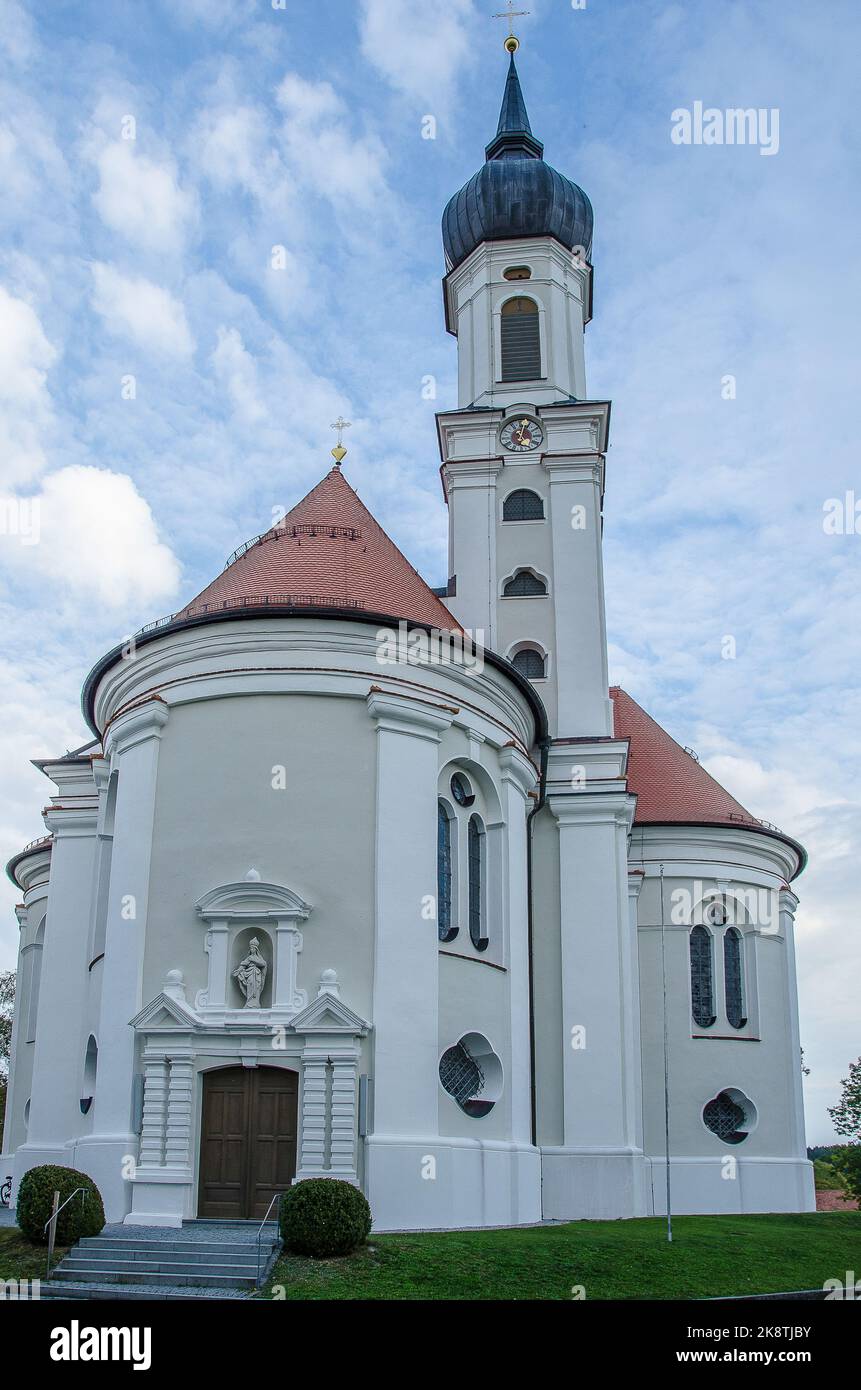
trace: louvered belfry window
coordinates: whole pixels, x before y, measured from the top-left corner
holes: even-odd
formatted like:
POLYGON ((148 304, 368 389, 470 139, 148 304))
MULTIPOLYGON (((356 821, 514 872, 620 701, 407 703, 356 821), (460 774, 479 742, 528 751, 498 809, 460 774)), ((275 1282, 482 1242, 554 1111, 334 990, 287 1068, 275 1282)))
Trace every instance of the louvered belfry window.
POLYGON ((540 496, 532 490, 520 488, 513 491, 506 497, 503 507, 503 521, 535 521, 544 519, 544 509, 543 502, 540 496))
POLYGON ((540 333, 538 308, 534 301, 525 297, 509 299, 501 308, 501 353, 502 365, 501 378, 503 382, 535 380, 541 377, 540 333))
POLYGON ((711 935, 705 927, 698 925, 693 928, 690 935, 690 956, 692 1011, 695 1022, 701 1027, 709 1027, 715 1022, 712 947, 711 935))
POLYGON ((742 936, 736 927, 729 927, 724 935, 724 965, 726 1006, 727 1018, 731 1026, 737 1029, 744 1027, 747 1021, 744 1012, 742 969, 742 936))

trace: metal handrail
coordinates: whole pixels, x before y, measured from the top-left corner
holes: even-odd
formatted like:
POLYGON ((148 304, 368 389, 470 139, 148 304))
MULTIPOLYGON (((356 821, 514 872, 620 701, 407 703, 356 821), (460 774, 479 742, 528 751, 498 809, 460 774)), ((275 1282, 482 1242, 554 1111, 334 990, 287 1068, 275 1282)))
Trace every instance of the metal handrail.
POLYGON ((278 1192, 273 1195, 258 1231, 256 1244, 257 1248, 257 1267, 255 1284, 255 1288, 259 1288, 261 1283, 260 1268, 260 1259, 261 1249, 260 1244, 264 1227, 267 1223, 270 1213, 275 1202, 279 1200, 285 1194, 278 1192))
POLYGON ((91 1189, 79 1185, 56 1210, 52 1211, 52 1215, 43 1227, 43 1233, 51 1228, 48 1241, 48 1251, 46 1267, 46 1283, 49 1279, 51 1260, 53 1256, 58 1218, 60 1213, 79 1192, 82 1194, 82 1210, 87 1197, 91 1193, 91 1189))

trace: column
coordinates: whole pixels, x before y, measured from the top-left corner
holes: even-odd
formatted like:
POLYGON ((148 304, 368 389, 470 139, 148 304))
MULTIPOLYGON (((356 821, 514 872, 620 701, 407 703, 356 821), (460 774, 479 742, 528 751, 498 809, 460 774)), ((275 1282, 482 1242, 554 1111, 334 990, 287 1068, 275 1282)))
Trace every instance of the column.
MULTIPOLYGON (((556 630, 553 659, 558 699, 557 732, 561 735, 612 736, 613 728, 608 676, 601 526, 601 455, 595 448, 581 455, 544 455, 543 462, 550 479, 550 517, 552 532, 554 613, 556 630)), ((550 428, 554 419, 547 409, 541 413, 550 428)))
POLYGON ((780 927, 785 955, 786 983, 786 1009, 788 1041, 790 1132, 793 1152, 806 1167, 802 1174, 801 1210, 815 1210, 815 1192, 813 1186, 812 1167, 807 1162, 803 1091, 803 1083, 794 937, 794 922, 799 900, 789 888, 780 891, 779 901, 780 927))
POLYGON ((484 632, 483 645, 493 650, 496 637, 496 480, 503 466, 499 458, 459 459, 449 464, 446 471, 450 524, 449 560, 451 573, 456 574, 456 595, 447 600, 449 608, 459 622, 475 634, 480 630, 484 632))
POLYGON ((168 716, 168 706, 154 699, 114 720, 106 736, 106 749, 118 774, 99 1032, 99 1057, 93 1131, 84 1142, 88 1149, 88 1169, 101 1187, 108 1221, 122 1220, 129 1208, 131 1194, 123 1174, 125 1158, 138 1153, 138 1138, 130 1129, 136 1038, 129 1023, 142 1007, 142 978, 147 925, 149 882, 159 744, 168 716))
POLYGON ((536 786, 537 776, 531 763, 516 748, 504 748, 499 755, 503 786, 504 818, 507 837, 506 876, 511 1064, 509 1081, 511 1102, 511 1139, 523 1144, 532 1144, 531 1071, 527 871, 527 816, 531 803, 527 793, 536 786))
POLYGON ((375 864, 375 960, 373 1006, 374 1048, 373 1133, 368 1137, 366 1169, 369 1199, 378 1227, 412 1225, 418 1221, 444 1225, 444 1182, 422 1181, 422 1159, 437 1139, 439 1094, 438 925, 428 906, 436 904, 437 796, 440 733, 451 721, 453 712, 404 697, 371 692, 367 707, 377 726, 376 841, 375 864))
POLYGON ((438 1041, 437 1005, 438 935, 436 918, 424 915, 428 902, 436 903, 437 791, 440 732, 451 723, 452 713, 400 697, 372 693, 367 703, 377 726, 377 776, 375 894, 374 1069, 375 1081, 374 1126, 375 1134, 432 1135, 437 1133, 438 1041))
MULTIPOLYGON (((51 764, 49 771, 62 793, 45 813, 45 823, 53 833, 50 880, 39 986, 37 1029, 34 1050, 27 1140, 18 1150, 15 1168, 16 1180, 31 1166, 46 1163, 74 1166, 74 1143, 81 1130, 80 1101, 84 1062, 83 1021, 87 1018, 89 933, 97 825, 97 799, 90 771, 72 762, 68 773, 51 764)), ((26 1038, 26 1020, 22 1018, 19 1039, 26 1038)))
POLYGON ((634 801, 625 794, 582 793, 549 798, 559 828, 563 1084, 563 1146, 544 1149, 545 1215, 563 1217, 636 1216, 645 1213, 644 1170, 638 1125, 640 1054, 635 995, 639 987, 631 926, 626 849, 634 801))

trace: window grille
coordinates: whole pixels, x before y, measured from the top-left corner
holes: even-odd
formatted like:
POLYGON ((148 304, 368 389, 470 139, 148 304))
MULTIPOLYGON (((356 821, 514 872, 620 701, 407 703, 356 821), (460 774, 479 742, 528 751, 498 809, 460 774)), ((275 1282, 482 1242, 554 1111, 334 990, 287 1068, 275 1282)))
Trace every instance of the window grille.
POLYGON ((531 489, 516 489, 506 497, 503 506, 503 521, 531 521, 544 519, 544 506, 541 497, 531 489))
POLYGON ((482 905, 483 835, 478 817, 472 816, 468 824, 468 867, 469 931, 473 945, 480 950, 487 946, 487 937, 483 929, 482 914, 482 905))
POLYGON ((533 648, 525 648, 516 653, 512 659, 513 666, 526 678, 532 680, 545 678, 545 665, 544 658, 540 652, 533 648))
POLYGON ((705 927, 698 925, 692 929, 690 937, 690 960, 692 1011, 695 1022, 701 1027, 708 1027, 715 1023, 712 948, 711 935, 705 927))
POLYGON ((479 1065, 460 1042, 446 1050, 439 1063, 439 1072, 441 1084, 459 1105, 463 1105, 480 1094, 485 1084, 484 1075, 479 1065))
POLYGON ((729 927, 724 935, 724 963, 726 1006, 727 1018, 731 1026, 737 1029, 744 1027, 747 1021, 744 1012, 742 968, 742 948, 743 944, 741 934, 736 927, 729 927))
POLYGON ((456 930, 452 926, 452 845, 451 822, 443 802, 438 802, 438 835, 437 858, 438 936, 440 940, 445 941, 452 939, 456 930))
POLYGON ((703 1117, 706 1126, 725 1143, 741 1143, 747 1136, 747 1132, 740 1127, 745 1124, 746 1118, 744 1110, 724 1091, 704 1106, 703 1117))
POLYGON ((504 584, 503 596, 509 597, 514 596, 529 596, 546 595, 547 591, 545 582, 527 570, 520 570, 504 584))

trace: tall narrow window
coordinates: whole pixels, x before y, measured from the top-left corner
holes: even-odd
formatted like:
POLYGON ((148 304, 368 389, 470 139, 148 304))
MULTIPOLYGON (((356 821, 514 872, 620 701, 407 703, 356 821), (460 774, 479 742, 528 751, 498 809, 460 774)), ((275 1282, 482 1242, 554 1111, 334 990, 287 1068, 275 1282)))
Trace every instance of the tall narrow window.
POLYGON ((501 308, 501 337, 502 381, 521 381, 538 379, 541 375, 539 316, 536 303, 530 298, 519 297, 508 300, 501 308))
POLYGON ((747 1021, 744 1009, 742 954, 743 943, 741 934, 737 928, 729 927, 724 935, 724 975, 727 1019, 731 1026, 737 1029, 744 1027, 747 1021))
POLYGON ((452 822, 444 802, 438 801, 438 835, 437 858, 438 936, 441 941, 451 941, 457 934, 457 928, 452 921, 452 822))
POLYGON ((692 1011, 695 1022, 701 1027, 709 1027, 715 1023, 713 973, 712 940, 710 932, 704 926, 698 925, 692 929, 690 936, 690 956, 692 1011))
POLYGON ((483 828, 478 817, 473 815, 468 822, 468 885, 469 907, 469 931, 472 942, 477 950, 485 950, 488 944, 483 918, 483 882, 484 836, 483 828))

